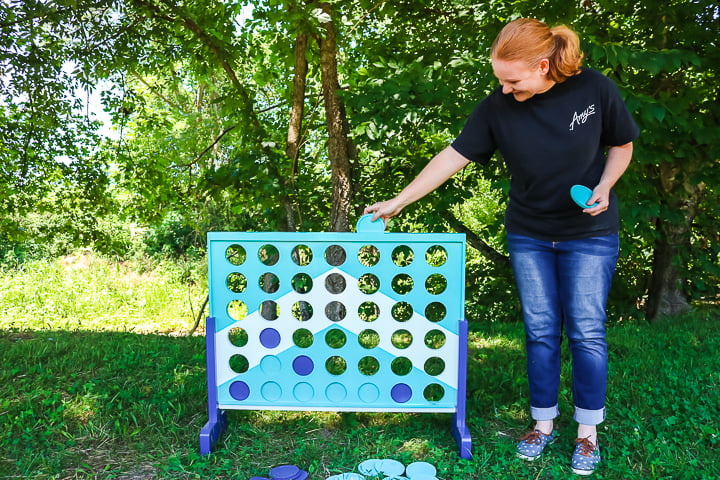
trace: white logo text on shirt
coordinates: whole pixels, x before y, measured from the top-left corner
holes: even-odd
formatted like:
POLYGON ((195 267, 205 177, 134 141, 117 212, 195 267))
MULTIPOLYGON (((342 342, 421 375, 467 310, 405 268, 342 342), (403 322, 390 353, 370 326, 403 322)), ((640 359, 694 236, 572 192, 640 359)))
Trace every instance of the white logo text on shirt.
POLYGON ((570 131, 573 131, 576 123, 578 125, 583 124, 587 121, 588 117, 595 114, 595 105, 593 104, 589 106, 583 111, 579 113, 575 112, 569 128, 570 131))

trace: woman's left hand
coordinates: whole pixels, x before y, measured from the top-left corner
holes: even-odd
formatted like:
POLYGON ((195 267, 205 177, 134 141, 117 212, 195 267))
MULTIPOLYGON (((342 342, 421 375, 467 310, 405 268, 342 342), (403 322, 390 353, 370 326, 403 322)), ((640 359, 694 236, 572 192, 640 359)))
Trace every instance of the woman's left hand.
POLYGON ((594 188, 591 196, 587 202, 587 204, 592 205, 597 202, 597 205, 583 209, 583 212, 593 216, 599 215, 607 210, 609 206, 610 194, 610 188, 602 184, 599 184, 594 188))

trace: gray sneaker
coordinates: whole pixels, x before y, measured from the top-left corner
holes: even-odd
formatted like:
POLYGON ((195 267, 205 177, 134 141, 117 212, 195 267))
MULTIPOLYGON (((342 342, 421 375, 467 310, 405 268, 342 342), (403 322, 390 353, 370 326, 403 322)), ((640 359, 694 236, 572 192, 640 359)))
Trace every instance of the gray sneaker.
POLYGON ((549 444, 553 443, 555 439, 555 432, 553 431, 550 435, 546 435, 539 430, 534 430, 522 437, 517 445, 517 453, 518 457, 528 461, 532 461, 540 457, 545 447, 549 444))
POLYGON ((574 441, 576 442, 576 447, 572 457, 572 472, 579 475, 591 475, 601 460, 598 444, 594 444, 587 438, 578 438, 574 441))

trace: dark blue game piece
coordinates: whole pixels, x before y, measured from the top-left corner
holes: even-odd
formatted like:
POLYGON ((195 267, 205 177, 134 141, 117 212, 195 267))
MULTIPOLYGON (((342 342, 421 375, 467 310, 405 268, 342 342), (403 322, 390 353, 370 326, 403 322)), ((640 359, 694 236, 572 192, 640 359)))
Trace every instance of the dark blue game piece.
POLYGON ((260 334, 260 341, 262 345, 266 348, 271 349, 277 347, 280 343, 281 339, 280 335, 278 331, 272 328, 268 328, 263 330, 260 334))
POLYGON ((314 368, 314 364, 311 358, 307 356, 302 355, 295 358, 293 362, 293 370, 299 375, 304 376, 308 375, 312 372, 314 368))
POLYGON ((404 403, 409 401, 412 396, 412 391, 410 387, 406 384, 401 383, 394 386, 391 391, 391 396, 394 401, 398 403, 404 403))
POLYGON ((300 468, 294 465, 281 465, 276 467, 275 467, 270 470, 270 476, 272 480, 294 480, 300 471, 300 468))
POLYGON ((229 393, 235 400, 242 401, 248 398, 250 391, 249 386, 244 382, 240 381, 236 381, 231 384, 229 388, 229 393))

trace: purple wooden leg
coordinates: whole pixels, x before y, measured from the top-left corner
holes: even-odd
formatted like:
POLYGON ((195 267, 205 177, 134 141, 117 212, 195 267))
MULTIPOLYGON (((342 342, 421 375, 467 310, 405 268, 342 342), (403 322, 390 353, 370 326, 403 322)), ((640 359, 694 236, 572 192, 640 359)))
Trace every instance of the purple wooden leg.
POLYGON ((202 456, 211 453, 213 447, 227 427, 227 416, 225 411, 219 409, 217 405, 217 391, 215 365, 215 321, 214 317, 207 317, 206 322, 206 351, 208 399, 209 420, 201 430, 200 435, 200 452, 202 456))
POLYGON ((466 422, 466 390, 467 364, 468 324, 467 320, 461 320, 459 326, 459 344, 457 404, 457 409, 453 416, 453 420, 452 431, 458 445, 459 451, 461 458, 468 459, 472 459, 471 448, 471 437, 466 422))

